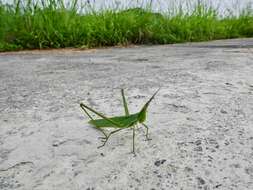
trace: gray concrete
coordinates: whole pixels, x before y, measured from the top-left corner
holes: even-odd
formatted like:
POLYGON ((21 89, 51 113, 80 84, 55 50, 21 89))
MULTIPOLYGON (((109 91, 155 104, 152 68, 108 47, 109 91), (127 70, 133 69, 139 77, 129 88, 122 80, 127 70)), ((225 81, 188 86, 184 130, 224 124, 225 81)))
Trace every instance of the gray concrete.
POLYGON ((112 48, 81 51, 75 50, 30 51, 0 54, 0 190, 71 190, 150 189, 205 189, 240 190, 253 189, 253 38, 205 43, 184 44, 157 46, 135 46, 127 48, 112 48), (149 108, 147 123, 150 127, 152 141, 145 141, 143 129, 139 129, 136 140, 136 158, 130 153, 132 144, 131 131, 126 130, 112 136, 105 148, 97 149, 100 144, 98 137, 102 135, 87 123, 88 119, 79 107, 79 102, 82 101, 109 116, 123 114, 123 109, 120 94, 120 88, 125 88, 131 112, 136 112, 160 85, 161 90, 149 108))

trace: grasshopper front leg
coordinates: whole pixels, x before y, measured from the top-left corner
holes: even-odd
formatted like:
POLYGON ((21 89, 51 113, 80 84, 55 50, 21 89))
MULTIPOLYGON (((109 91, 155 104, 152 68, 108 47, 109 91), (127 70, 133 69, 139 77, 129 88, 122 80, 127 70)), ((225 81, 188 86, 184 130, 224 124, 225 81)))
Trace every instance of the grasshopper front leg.
POLYGON ((101 147, 105 146, 106 143, 111 135, 123 129, 121 128, 122 129, 118 129, 111 132, 107 135, 103 132, 105 136, 106 137, 100 137, 100 139, 102 139, 103 144, 97 147, 97 148, 101 148, 101 147))
POLYGON ((132 127, 133 131, 133 148, 132 146, 133 150, 132 152, 135 156, 135 125, 132 127))
POLYGON ((150 138, 148 138, 148 126, 143 123, 141 123, 146 129, 146 136, 145 134, 146 138, 147 142, 149 140, 153 140, 150 138))

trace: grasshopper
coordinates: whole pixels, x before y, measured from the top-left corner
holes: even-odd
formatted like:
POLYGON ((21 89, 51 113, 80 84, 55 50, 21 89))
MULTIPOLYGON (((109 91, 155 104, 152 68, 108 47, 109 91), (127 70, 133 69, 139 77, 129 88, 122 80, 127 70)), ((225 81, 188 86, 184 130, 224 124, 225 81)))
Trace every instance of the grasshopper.
POLYGON ((102 137, 98 137, 100 138, 103 144, 98 147, 99 148, 103 147, 106 143, 111 135, 116 133, 122 130, 127 128, 131 128, 133 132, 132 145, 132 151, 135 155, 135 127, 136 129, 138 122, 146 128, 146 140, 151 140, 148 136, 148 126, 144 123, 146 119, 146 115, 148 106, 160 89, 157 90, 152 96, 145 104, 139 112, 132 114, 130 114, 128 108, 126 99, 124 94, 124 90, 122 89, 121 88, 121 93, 123 101, 124 108, 125 114, 124 116, 108 117, 96 111, 83 103, 80 103, 80 106, 88 117, 90 118, 89 124, 93 125, 94 127, 102 132, 104 136, 102 137), (103 119, 93 119, 93 117, 89 114, 87 110, 88 110, 92 112, 98 116, 102 118, 103 119), (112 131, 108 134, 107 135, 103 128, 113 128, 114 130, 112 131))

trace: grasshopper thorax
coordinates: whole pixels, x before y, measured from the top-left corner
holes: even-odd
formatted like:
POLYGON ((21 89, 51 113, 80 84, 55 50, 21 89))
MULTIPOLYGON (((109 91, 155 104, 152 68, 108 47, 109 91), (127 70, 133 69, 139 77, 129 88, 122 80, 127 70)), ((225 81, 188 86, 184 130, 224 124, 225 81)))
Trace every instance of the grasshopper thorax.
POLYGON ((138 115, 138 120, 141 124, 142 123, 146 120, 146 115, 147 109, 150 103, 154 98, 155 96, 158 92, 160 88, 152 95, 152 96, 145 104, 141 110, 138 115))
POLYGON ((146 120, 146 114, 147 110, 145 109, 143 109, 139 112, 138 116, 138 120, 141 124, 142 123, 146 120))

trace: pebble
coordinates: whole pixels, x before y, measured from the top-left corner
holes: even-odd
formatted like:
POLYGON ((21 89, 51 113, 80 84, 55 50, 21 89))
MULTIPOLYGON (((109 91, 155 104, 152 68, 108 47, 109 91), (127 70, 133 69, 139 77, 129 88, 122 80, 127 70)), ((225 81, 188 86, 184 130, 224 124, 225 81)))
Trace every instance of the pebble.
POLYGON ((164 159, 156 161, 155 161, 154 165, 158 167, 159 166, 163 164, 166 160, 164 159))
POLYGON ((198 184, 200 185, 204 185, 205 184, 205 180, 200 177, 197 177, 198 184))

